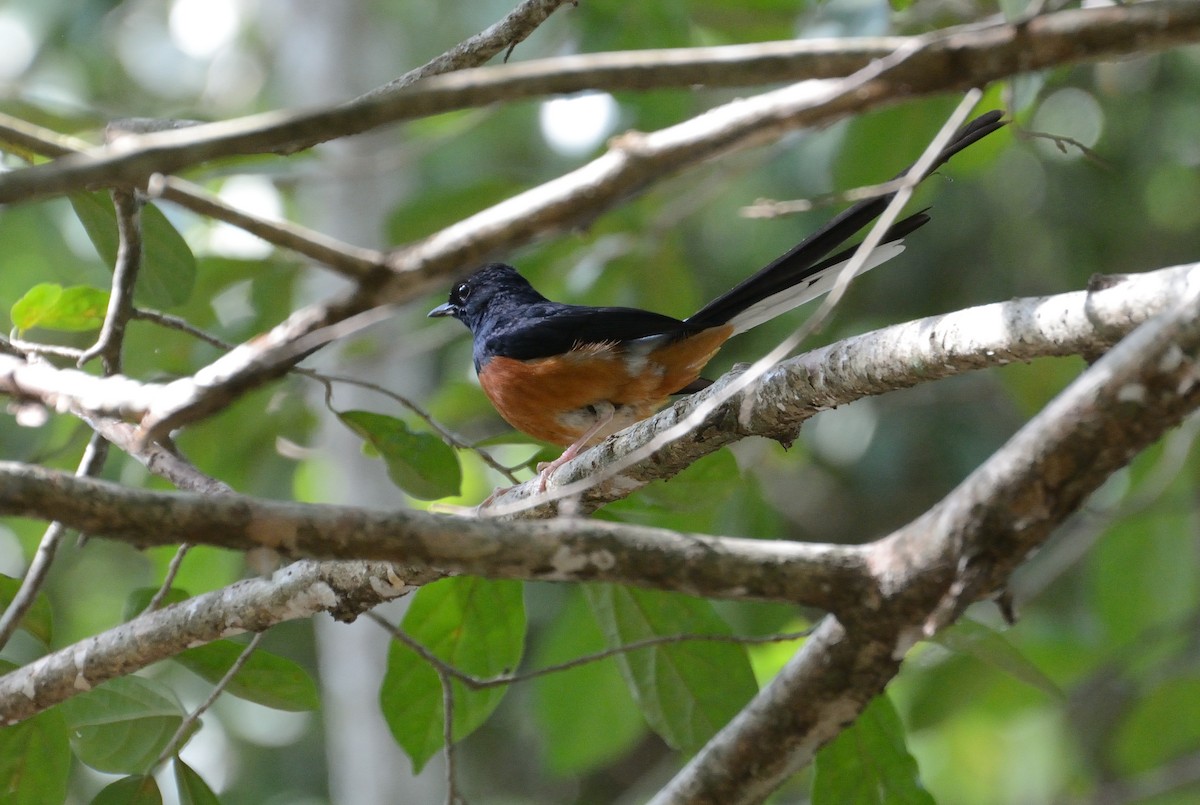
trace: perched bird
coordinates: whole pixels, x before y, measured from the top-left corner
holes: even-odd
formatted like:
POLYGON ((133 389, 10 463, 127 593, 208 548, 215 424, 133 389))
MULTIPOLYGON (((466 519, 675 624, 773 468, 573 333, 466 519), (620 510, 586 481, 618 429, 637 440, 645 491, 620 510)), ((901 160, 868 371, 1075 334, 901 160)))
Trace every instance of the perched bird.
MULTIPOLYGON (((854 248, 826 257, 881 214, 894 193, 855 203, 779 258, 684 320, 640 309, 573 305, 549 301, 512 267, 501 263, 488 264, 452 288, 448 301, 428 313, 430 317, 452 316, 467 325, 473 336, 474 365, 483 390, 503 418, 520 431, 568 449, 541 472, 542 489, 551 470, 610 435, 655 413, 671 395, 696 391, 710 384, 699 373, 726 340, 829 291, 854 248)), ((931 172, 964 148, 1002 127, 1000 111, 982 114, 959 129, 934 162, 931 172)), ((904 237, 929 221, 924 211, 895 223, 864 267, 865 271, 901 253, 904 237)))

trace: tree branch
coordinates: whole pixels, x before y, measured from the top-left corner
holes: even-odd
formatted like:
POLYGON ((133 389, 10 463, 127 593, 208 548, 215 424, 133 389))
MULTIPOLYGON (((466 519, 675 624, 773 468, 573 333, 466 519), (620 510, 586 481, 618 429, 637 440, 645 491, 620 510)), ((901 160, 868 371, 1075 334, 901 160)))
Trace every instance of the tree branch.
POLYGON ((247 631, 260 632, 282 621, 307 618, 324 611, 346 620, 384 601, 393 599, 437 577, 430 574, 407 570, 382 563, 298 561, 278 571, 270 579, 251 579, 142 615, 129 622, 42 657, 0 678, 0 724, 9 724, 25 718, 111 678, 128 674, 198 644, 247 631))
MULTIPOLYGON (((147 183, 147 195, 169 201, 198 214, 236 226, 275 246, 301 254, 332 270, 354 279, 364 278, 384 264, 385 255, 381 251, 350 245, 324 234, 288 221, 272 221, 255 216, 233 207, 199 186, 177 177, 160 175, 158 180, 147 183)), ((0 144, 10 144, 43 156, 58 157, 85 152, 91 148, 91 143, 49 130, 0 112, 0 144)))
MULTIPOLYGON (((58 549, 68 532, 64 524, 54 521, 46 528, 19 588, 7 607, 0 616, 0 650, 6 645, 33 604, 48 576, 58 549)), ((100 434, 94 433, 89 441, 76 471, 77 476, 88 476, 97 474, 102 468, 107 458, 108 444, 100 434)))
POLYGON ((378 96, 387 96, 430 77, 476 67, 486 62, 502 50, 506 50, 505 61, 515 46, 526 39, 558 8, 568 3, 576 5, 576 0, 525 0, 510 13, 484 31, 468 39, 418 68, 411 70, 397 79, 362 96, 359 100, 365 101, 378 96))
POLYGON ((869 547, 868 563, 879 586, 880 603, 868 601, 855 612, 827 618, 783 671, 657 794, 654 803, 756 803, 812 758, 817 749, 840 732, 893 677, 910 646, 957 618, 966 606, 1001 587, 1013 569, 1104 480, 1200 404, 1200 276, 1191 273, 1166 311, 1143 324, 1091 367, 938 505, 905 527, 869 547))
POLYGON ((265 547, 290 557, 379 560, 441 571, 493 577, 558 581, 616 581, 721 598, 801 602, 835 611, 859 599, 843 597, 863 573, 854 547, 713 537, 631 525, 585 520, 503 522, 492 519, 467 519, 407 510, 380 512, 354 507, 279 502, 234 495, 210 496, 142 490, 13 462, 0 462, 0 514, 58 520, 85 533, 120 539, 142 547, 188 542, 244 551, 265 547))
POLYGON ((877 106, 882 100, 969 88, 1016 73, 1174 47, 1200 38, 1200 8, 1185 0, 1160 0, 1126 6, 1055 12, 1016 24, 969 25, 911 38, 794 45, 790 53, 782 43, 764 51, 761 46, 666 54, 659 52, 559 59, 459 72, 392 89, 390 85, 333 108, 302 112, 274 111, 240 119, 136 136, 120 148, 107 148, 0 176, 0 203, 37 199, 93 186, 144 183, 153 173, 170 173, 221 157, 296 150, 400 121, 479 105, 592 89, 618 90, 694 86, 737 86, 803 79, 858 70, 906 41, 920 53, 905 69, 892 74, 860 96, 847 98, 838 115, 877 106), (833 59, 831 50, 850 50, 849 56, 833 59))
POLYGON ((125 330, 132 313, 134 289, 142 262, 143 242, 140 203, 132 189, 117 188, 112 191, 119 241, 107 311, 100 333, 95 344, 83 352, 77 362, 80 367, 95 357, 101 357, 105 375, 121 372, 125 330))

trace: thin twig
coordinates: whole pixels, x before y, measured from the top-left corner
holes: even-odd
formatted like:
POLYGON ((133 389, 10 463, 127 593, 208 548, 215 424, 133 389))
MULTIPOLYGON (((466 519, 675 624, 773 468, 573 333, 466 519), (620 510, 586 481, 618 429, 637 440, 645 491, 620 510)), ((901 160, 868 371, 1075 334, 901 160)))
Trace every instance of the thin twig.
MULTIPOLYGON (((158 174, 155 181, 147 183, 147 194, 154 198, 161 198, 204 216, 242 229, 273 245, 307 257, 326 267, 351 278, 363 279, 382 265, 384 257, 382 252, 345 243, 324 234, 291 222, 268 220, 237 209, 203 188, 180 178, 158 174)), ((0 112, 0 143, 13 143, 42 156, 60 157, 87 151, 93 147, 91 143, 44 128, 0 112)))
MULTIPOLYGON (((510 469, 497 462, 489 453, 469 443, 439 423, 422 407, 410 399, 376 383, 344 375, 334 375, 307 368, 295 367, 290 372, 315 380, 326 387, 325 402, 331 411, 332 384, 339 382, 364 388, 385 396, 413 412, 434 430, 453 448, 473 451, 490 467, 515 484, 518 480, 510 469)), ((153 311, 138 309, 134 313, 134 317, 184 332, 226 351, 233 349, 234 345, 195 327, 181 318, 153 311)))
MULTIPOLYGON (((326 387, 325 402, 331 411, 332 384, 339 382, 364 388, 386 396, 411 411, 425 422, 451 446, 457 449, 473 451, 487 465, 513 483, 519 483, 512 470, 494 459, 488 452, 469 443, 441 424, 425 409, 410 399, 376 383, 344 375, 334 375, 307 368, 295 367, 290 372, 315 380, 326 387)), ((234 349, 235 345, 192 325, 181 318, 155 311, 135 308, 133 317, 181 331, 226 351, 234 349)))
POLYGON ((558 8, 569 2, 574 4, 575 0, 524 0, 503 18, 482 32, 471 37, 423 65, 408 72, 396 79, 360 97, 360 101, 394 93, 423 79, 484 64, 500 51, 505 50, 505 63, 518 44, 529 36, 558 8))
POLYGON ((818 196, 812 199, 801 199, 784 201, 761 199, 740 209, 740 214, 747 218, 772 218, 811 211, 819 207, 880 197, 900 190, 904 185, 904 177, 886 182, 818 196))
POLYGON ((1074 138, 1069 136, 1031 130, 1016 125, 1013 129, 1015 137, 1026 140, 1044 139, 1052 142, 1060 153, 1065 155, 1069 153, 1068 146, 1077 148, 1086 159, 1105 170, 1110 172, 1114 170, 1114 166, 1093 149, 1074 138))
MULTIPOLYGON (((33 604, 47 577, 57 551, 68 531, 67 527, 58 522, 52 522, 45 531, 19 589, 0 618, 0 649, 5 646, 33 604)), ((107 456, 108 442, 98 434, 93 434, 86 448, 76 471, 76 477, 93 476, 101 469, 107 456)))
MULTIPOLYGON (((512 473, 512 469, 497 461, 487 451, 473 445, 440 423, 425 409, 408 398, 379 384, 341 374, 330 374, 300 367, 293 367, 292 373, 311 379, 325 386, 325 405, 332 411, 332 384, 337 383, 358 386, 384 396, 410 410, 441 436, 445 443, 458 450, 470 450, 479 456, 480 460, 512 482, 517 483, 517 477, 512 473)), ((223 350, 235 349, 235 345, 202 330, 180 318, 169 314, 135 308, 133 318, 142 319, 174 330, 178 330, 223 350)))
POLYGON ((227 671, 215 685, 207 698, 192 712, 184 719, 151 768, 159 766, 175 754, 184 738, 203 714, 210 708, 236 675, 246 663, 261 641, 265 633, 257 632, 252 638, 227 671))
POLYGON ((456 756, 453 734, 454 701, 452 679, 457 680, 470 690, 479 690, 510 685, 569 670, 615 656, 661 645, 700 641, 730 643, 741 645, 788 642, 808 637, 812 629, 776 635, 757 636, 686 634, 659 636, 632 642, 524 673, 508 673, 485 679, 469 674, 446 662, 402 629, 372 610, 365 614, 428 663, 439 679, 443 695, 443 753, 446 764, 447 794, 446 802, 450 805, 464 801, 457 789, 456 756))
POLYGON ((136 308, 131 312, 134 319, 150 322, 166 328, 181 331, 224 351, 229 351, 237 347, 233 343, 226 341, 195 326, 180 317, 152 310, 141 308, 136 308))
POLYGON ((647 638, 582 656, 568 661, 521 673, 514 672, 487 678, 476 677, 447 663, 399 627, 392 624, 375 612, 370 612, 366 615, 385 629, 396 639, 404 644, 437 669, 451 676, 471 690, 481 690, 523 682, 576 668, 615 656, 657 646, 690 642, 713 642, 749 645, 788 642, 808 637, 812 629, 774 635, 758 636, 691 634, 667 635, 647 638))
POLYGON ((468 450, 474 453, 487 465, 515 484, 518 480, 511 469, 498 462, 486 451, 469 443, 441 424, 425 409, 410 399, 376 383, 349 376, 328 374, 315 370, 296 367, 291 371, 324 384, 326 390, 325 402, 330 411, 336 414, 336 410, 332 408, 332 392, 334 383, 342 383, 359 387, 381 394, 408 409, 421 419, 449 445, 457 450, 468 450))
POLYGON ((12 347, 29 355, 46 355, 77 360, 84 354, 83 350, 77 348, 27 341, 11 335, 8 342, 12 347))
POLYGON ((107 312, 97 341, 78 358, 77 364, 81 367, 93 358, 101 357, 106 376, 121 372, 121 354, 126 326, 131 316, 134 289, 142 262, 143 242, 140 208, 141 204, 133 191, 127 188, 115 188, 112 193, 116 214, 119 242, 107 312))
POLYGON ((443 753, 445 760, 445 772, 447 788, 446 805, 455 805, 462 800, 457 790, 456 750, 453 733, 454 696, 451 676, 444 669, 434 666, 441 686, 443 697, 443 753))
POLYGON ((181 567, 184 558, 193 546, 189 543, 183 543, 178 547, 169 564, 162 583, 143 611, 143 613, 150 612, 160 608, 163 604, 181 567))

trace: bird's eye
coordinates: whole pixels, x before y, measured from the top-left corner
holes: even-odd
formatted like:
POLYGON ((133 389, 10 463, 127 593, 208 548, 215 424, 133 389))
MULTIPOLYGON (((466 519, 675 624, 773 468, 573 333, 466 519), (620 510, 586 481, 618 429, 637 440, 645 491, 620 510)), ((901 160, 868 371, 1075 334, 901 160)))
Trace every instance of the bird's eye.
POLYGON ((454 295, 459 302, 465 301, 468 297, 470 293, 470 286, 466 283, 461 283, 454 288, 454 295))

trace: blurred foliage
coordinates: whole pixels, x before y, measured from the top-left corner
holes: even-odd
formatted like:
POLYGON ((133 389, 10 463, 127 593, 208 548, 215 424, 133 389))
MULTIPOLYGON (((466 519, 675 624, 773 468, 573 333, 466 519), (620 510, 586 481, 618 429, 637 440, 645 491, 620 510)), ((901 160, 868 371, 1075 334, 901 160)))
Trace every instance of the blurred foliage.
POLYGON ((816 765, 812 798, 815 803, 862 803, 881 802, 932 805, 934 800, 921 784, 917 764, 905 747, 905 731, 899 715, 886 695, 880 695, 865 709, 854 724, 840 734, 819 753, 816 765))
MULTIPOLYGON (((485 680, 507 673, 519 664, 523 649, 526 624, 521 583, 509 581, 490 581, 474 578, 448 578, 423 587, 415 594, 401 627, 412 639, 442 661, 461 672, 485 680)), ((445 696, 453 696, 453 740, 460 740, 482 726, 507 693, 507 685, 468 689, 461 680, 435 672, 429 662, 406 644, 395 640, 390 647, 387 668, 380 694, 383 711, 394 736, 411 758, 417 773, 443 745, 446 720, 445 696)))
MULTIPOLYGON (((1119 473, 1013 580, 1021 620, 1006 630, 988 605, 938 642, 919 645, 888 692, 817 764, 776 795, 776 802, 887 801, 889 785, 909 800, 983 805, 1090 800, 1112 795, 1160 805, 1195 801, 1200 789, 1181 773, 1200 756, 1200 549, 1193 422, 1119 473), (881 757, 874 777, 853 772, 881 757)), ((984 107, 1007 105, 1018 125, 975 146, 927 181, 915 205, 932 205, 933 223, 914 236, 901 259, 859 281, 816 344, 926 315, 1009 298, 1081 289, 1092 274, 1135 272, 1197 259, 1200 243, 1200 50, 1189 48, 1149 57, 1051 71, 991 86, 984 107), (1089 149, 1058 145, 1032 132, 1069 136, 1089 149)), ((512 3, 355 3, 298 13, 290 3, 8 0, 1 13, 0 112, 97 141, 107 120, 136 116, 213 119, 343 99, 381 84, 494 22, 512 3)), ((790 451, 761 440, 740 444, 599 513, 602 517, 703 533, 845 542, 867 541, 901 525, 942 497, 1083 369, 1083 359, 1041 360, 933 384, 820 414, 790 451)), ((684 316, 796 242, 832 213, 828 209, 775 220, 743 219, 738 209, 760 198, 812 197, 889 178, 916 157, 956 99, 943 97, 908 102, 689 171, 655 186, 583 229, 507 254, 547 296, 581 303, 636 305, 684 316)), ((472 802, 605 802, 643 800, 685 759, 667 745, 693 750, 744 703, 794 649, 693 642, 647 649, 482 694, 454 688, 464 791, 472 802)), ((370 247, 409 242, 580 165, 623 129, 656 130, 751 90, 620 92, 613 123, 576 151, 556 147, 537 102, 521 102, 420 120, 288 159, 243 159, 190 172, 215 192, 247 178, 288 217, 370 247), (360 227, 347 235, 328 222, 333 209, 360 227)), ((208 713, 170 776, 143 777, 181 720, 231 664, 242 644, 221 642, 98 688, 21 725, 0 729, 0 800, 11 802, 159 801, 159 785, 188 802, 323 802, 331 796, 321 718, 302 718, 294 734, 251 729, 271 712, 239 700, 208 713)), ((362 480, 397 476, 415 497, 461 490, 471 505, 502 480, 474 457, 407 460, 436 437, 393 400, 325 408, 319 385, 292 376, 177 436, 180 450, 202 469, 248 495, 334 500, 396 506, 402 495, 362 480), (366 459, 334 410, 382 454, 387 464, 366 459), (341 433, 354 449, 334 454, 329 433, 341 433)), ((719 604, 622 588, 499 584, 454 578, 416 594, 404 627, 462 670, 483 675, 563 662, 630 640, 682 632, 765 634, 788 628, 798 614, 783 606, 719 604)), ((515 61, 558 54, 926 30, 995 13, 998 4, 895 0, 654 0, 587 0, 559 11, 511 55, 515 61)), ((138 298, 232 344, 253 337, 329 286, 293 256, 232 242, 223 227, 158 202, 145 211, 151 281, 138 298)), ((103 194, 0 209, 0 306, 26 337, 84 349, 112 274, 111 205, 103 194)), ((336 367, 422 401, 439 421, 473 441, 509 433, 473 383, 466 331, 422 316, 444 293, 399 312, 394 330, 358 334, 336 367)), ((22 663, 118 624, 144 606, 174 552, 94 540, 64 546, 43 595, 0 662, 22 663)), ((341 680, 320 679, 310 623, 277 626, 228 692, 275 708, 306 709, 341 680)), ((441 687, 430 666, 394 642, 380 699, 390 726, 419 767, 441 747, 441 687)), ((167 380, 206 365, 221 349, 179 331, 135 320, 126 341, 125 373, 143 380, 167 380)), ((79 423, 55 414, 39 429, 0 419, 4 459, 74 470, 88 435, 79 423)), ((196 547, 182 564, 177 596, 219 589, 247 573, 240 554, 196 547)), ((0 523, 0 604, 10 600, 45 525, 15 518, 0 523)), ((711 365, 709 376, 762 354, 802 319, 791 315, 737 339, 711 365)), ((102 478, 158 488, 166 484, 114 450, 102 478)), ((501 462, 522 466, 539 450, 526 439, 490 447, 501 462)), ((13 151, 4 164, 18 168, 31 155, 13 151)))

